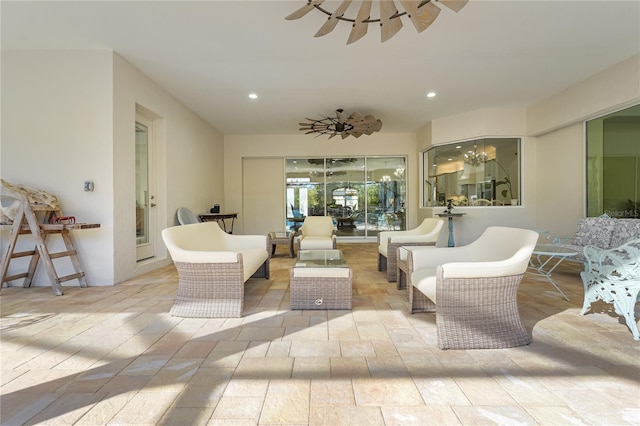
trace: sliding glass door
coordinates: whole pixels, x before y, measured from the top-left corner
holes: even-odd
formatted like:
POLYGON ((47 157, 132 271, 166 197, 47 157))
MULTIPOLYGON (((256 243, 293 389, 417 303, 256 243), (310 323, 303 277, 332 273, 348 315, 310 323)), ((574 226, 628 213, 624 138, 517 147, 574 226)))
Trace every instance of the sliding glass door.
POLYGON ((373 237, 381 230, 406 229, 405 215, 406 187, 405 175, 406 157, 329 157, 327 158, 298 158, 285 160, 286 178, 286 228, 292 230, 298 230, 307 215, 327 215, 333 217, 339 237, 373 237))

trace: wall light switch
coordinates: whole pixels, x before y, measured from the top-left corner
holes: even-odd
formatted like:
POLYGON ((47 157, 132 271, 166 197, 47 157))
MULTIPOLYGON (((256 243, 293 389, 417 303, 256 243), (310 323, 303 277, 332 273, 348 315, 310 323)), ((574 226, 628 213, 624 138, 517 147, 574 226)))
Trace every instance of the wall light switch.
POLYGON ((94 182, 92 181, 85 181, 84 184, 84 191, 94 191, 94 182))

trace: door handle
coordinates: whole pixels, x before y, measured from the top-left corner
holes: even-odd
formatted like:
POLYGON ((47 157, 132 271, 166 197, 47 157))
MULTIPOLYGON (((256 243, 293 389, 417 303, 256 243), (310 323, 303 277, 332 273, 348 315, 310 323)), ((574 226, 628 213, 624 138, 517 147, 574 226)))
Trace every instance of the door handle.
POLYGON ((151 202, 150 207, 155 207, 156 205, 156 203, 152 203, 151 202))

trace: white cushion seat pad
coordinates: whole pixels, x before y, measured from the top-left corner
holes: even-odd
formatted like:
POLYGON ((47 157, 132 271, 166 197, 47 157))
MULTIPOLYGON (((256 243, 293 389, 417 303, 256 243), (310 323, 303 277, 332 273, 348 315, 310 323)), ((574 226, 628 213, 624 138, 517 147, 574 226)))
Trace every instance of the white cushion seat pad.
POLYGON ((307 250, 312 250, 333 249, 333 241, 331 237, 321 236, 305 236, 300 243, 300 248, 307 250))
POLYGON ((436 303, 436 267, 432 268, 424 268, 414 271, 411 276, 411 281, 414 287, 427 297, 433 302, 436 303))
POLYGON ((350 269, 345 267, 339 268, 293 268, 293 276, 297 278, 300 277, 307 277, 330 278, 348 278, 350 275, 350 269))

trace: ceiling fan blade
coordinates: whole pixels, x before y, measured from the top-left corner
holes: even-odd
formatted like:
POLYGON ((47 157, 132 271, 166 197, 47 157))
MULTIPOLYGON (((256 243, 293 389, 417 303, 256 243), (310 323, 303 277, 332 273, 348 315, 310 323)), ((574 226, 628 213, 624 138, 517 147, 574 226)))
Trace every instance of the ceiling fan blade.
POLYGON ((445 6, 452 10, 456 12, 460 11, 468 2, 468 0, 437 0, 445 6))
POLYGON ((342 17, 351 3, 351 0, 344 0, 335 10, 332 14, 328 19, 317 32, 313 37, 320 37, 325 35, 332 31, 336 26, 338 22, 338 17, 342 17))
POLYGON ((418 7, 419 3, 411 0, 400 0, 414 26, 419 33, 423 31, 431 25, 435 20, 440 12, 440 9, 432 2, 427 3, 422 5, 422 7, 418 7))
POLYGON ((393 0, 384 0, 379 2, 380 11, 381 33, 381 42, 385 42, 394 36, 402 27, 402 23, 400 18, 391 19, 392 16, 397 15, 398 11, 393 0))
POLYGON ((350 120, 354 121, 359 122, 364 120, 364 116, 361 113, 357 112, 353 112, 349 117, 350 120))
POLYGON ((369 23, 362 22, 370 18, 371 0, 364 0, 362 3, 354 23, 348 39, 346 44, 350 44, 358 40, 364 36, 367 32, 368 27, 369 23))
POLYGON ((309 0, 306 5, 295 11, 289 15, 284 18, 287 20, 293 20, 298 19, 304 16, 309 12, 317 5, 319 5, 325 1, 323 0, 309 0))

